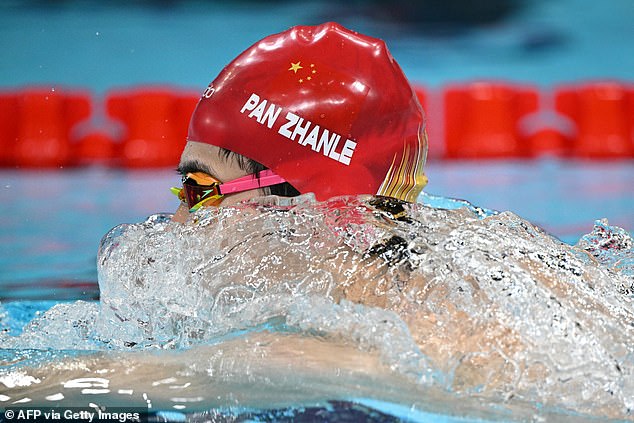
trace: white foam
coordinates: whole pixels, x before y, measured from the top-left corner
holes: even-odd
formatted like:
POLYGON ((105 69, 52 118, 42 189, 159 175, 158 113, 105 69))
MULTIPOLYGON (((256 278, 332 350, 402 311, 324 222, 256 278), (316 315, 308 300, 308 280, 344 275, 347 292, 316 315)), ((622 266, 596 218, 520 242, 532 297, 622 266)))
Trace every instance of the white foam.
MULTIPOLYGON (((101 303, 60 304, 30 324, 21 337, 4 337, 15 346, 116 350, 179 349, 202 344, 218 344, 249 331, 291 332, 353 346, 359 350, 378 353, 383 363, 398 374, 424 386, 434 386, 461 395, 504 401, 512 398, 599 415, 625 415, 634 408, 634 337, 632 297, 624 287, 633 285, 627 262, 632 255, 631 237, 604 222, 603 231, 620 236, 620 245, 611 251, 612 259, 597 262, 586 242, 571 248, 511 213, 479 213, 476 207, 445 210, 419 205, 405 206, 407 217, 394 220, 389 209, 372 207, 369 196, 318 203, 302 197, 292 206, 277 205, 271 198, 233 208, 202 208, 185 224, 170 223, 164 216, 156 216, 141 224, 119 226, 102 239, 98 259, 101 303)), ((173 378, 163 378, 153 383, 172 384, 173 378)))

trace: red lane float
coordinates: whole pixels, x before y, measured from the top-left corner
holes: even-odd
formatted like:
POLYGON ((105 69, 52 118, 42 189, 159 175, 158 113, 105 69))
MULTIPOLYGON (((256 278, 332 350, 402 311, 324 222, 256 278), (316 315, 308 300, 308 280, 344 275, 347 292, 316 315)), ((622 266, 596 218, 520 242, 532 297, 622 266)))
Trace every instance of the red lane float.
POLYGON ((76 141, 73 147, 73 163, 77 165, 86 165, 97 164, 107 166, 115 166, 119 157, 119 145, 113 137, 108 132, 101 130, 97 130, 81 135, 76 141))
MULTIPOLYGON (((611 81, 600 81, 558 86, 551 91, 539 92, 535 87, 519 84, 484 81, 450 85, 441 90, 432 90, 420 85, 412 86, 426 112, 430 158, 460 159, 530 157, 543 155, 608 159, 634 157, 634 88, 633 84, 611 81), (544 104, 538 105, 539 93, 544 104)), ((199 93, 175 87, 158 87, 145 86, 120 89, 109 92, 103 101, 104 111, 87 90, 66 88, 32 87, 0 91, 0 166, 39 167, 57 167, 95 164, 136 168, 175 166, 185 142, 190 116, 199 98, 199 93)))
POLYGON ((16 118, 16 112, 19 99, 19 93, 12 91, 0 92, 0 166, 12 166, 14 163, 14 147, 18 141, 18 121, 16 118))
POLYGON ((569 136, 559 129, 552 127, 544 127, 527 136, 527 145, 531 152, 532 157, 544 156, 565 157, 569 157, 571 153, 570 147, 572 140, 569 136))
POLYGON ((89 116, 91 111, 90 93, 82 91, 38 87, 22 90, 17 93, 17 101, 13 102, 14 111, 9 115, 15 120, 12 137, 13 141, 3 142, 4 146, 8 145, 10 149, 7 158, 11 164, 21 167, 56 167, 69 165, 71 161, 71 152, 70 133, 74 125, 89 116))
POLYGON ((536 111, 538 106, 538 90, 531 86, 523 86, 494 82, 476 82, 465 85, 451 85, 444 90, 444 108, 445 158, 481 158, 526 157, 531 152, 524 141, 519 128, 519 121, 525 116, 536 111))
POLYGON ((106 109, 109 116, 122 122, 125 130, 120 153, 122 166, 132 168, 176 166, 185 143, 189 118, 199 98, 199 94, 182 92, 172 89, 149 87, 142 87, 128 90, 120 90, 109 93, 106 99, 106 109))
POLYGON ((572 86, 565 86, 557 87, 555 91, 555 107, 558 112, 572 119, 577 127, 577 133, 573 147, 572 155, 580 157, 599 158, 607 158, 630 157, 634 156, 634 87, 616 82, 601 81, 572 86))

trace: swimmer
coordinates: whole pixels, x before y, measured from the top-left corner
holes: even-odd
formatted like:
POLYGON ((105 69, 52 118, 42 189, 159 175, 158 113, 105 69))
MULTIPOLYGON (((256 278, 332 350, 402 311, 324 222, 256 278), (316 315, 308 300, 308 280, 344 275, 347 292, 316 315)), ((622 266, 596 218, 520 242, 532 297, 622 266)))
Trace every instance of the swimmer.
POLYGON ((334 23, 315 27, 297 27, 257 43, 231 63, 205 91, 193 115, 179 168, 184 187, 176 190, 183 203, 173 219, 182 222, 199 207, 235 204, 262 195, 294 196, 313 192, 317 201, 348 194, 379 195, 346 204, 332 214, 369 205, 375 218, 356 232, 365 235, 376 223, 377 233, 351 245, 332 241, 325 220, 308 219, 299 241, 317 234, 317 243, 285 242, 287 231, 260 224, 257 242, 234 242, 235 235, 202 222, 190 239, 172 237, 185 225, 132 226, 129 237, 119 229, 106 238, 100 256, 101 311, 88 304, 60 306, 25 329, 30 349, 5 369, 4 402, 51 405, 75 405, 77 400, 110 401, 187 412, 214 407, 231 410, 271 407, 290 401, 315 403, 341 397, 391 400, 421 411, 439 406, 457 416, 471 412, 470 403, 488 405, 479 418, 499 409, 501 420, 562 420, 547 409, 574 411, 562 418, 578 422, 578 412, 617 418, 632 416, 632 300, 614 292, 621 280, 580 251, 541 235, 536 228, 509 213, 480 220, 466 209, 444 210, 411 206, 424 186, 425 137, 423 113, 409 84, 381 41, 356 34, 334 23), (84 349, 101 345, 115 353, 57 353, 38 346, 64 326, 56 319, 75 319, 71 329, 84 349), (273 321, 281 322, 291 330, 267 331, 273 321), (149 353, 125 352, 139 341, 149 353), (158 355, 158 349, 193 347, 158 355), (212 244, 202 243, 210 232, 218 235, 212 244), (177 255, 159 254, 168 245, 177 255), (32 355, 33 343, 46 354, 32 355), (390 224, 407 230, 381 230, 390 224), (174 257, 186 260, 176 267, 174 257), (322 255, 323 244, 332 250, 322 255))
POLYGON ((178 169, 183 181, 182 188, 172 188, 182 203, 172 219, 184 223, 190 213, 203 206, 228 206, 262 195, 291 197, 312 192, 319 202, 340 195, 372 194, 414 203, 427 181, 424 171, 427 149, 424 113, 410 84, 382 41, 349 30, 336 23, 326 23, 318 26, 296 26, 284 32, 267 37, 250 47, 223 69, 204 91, 191 119, 187 138, 178 169))

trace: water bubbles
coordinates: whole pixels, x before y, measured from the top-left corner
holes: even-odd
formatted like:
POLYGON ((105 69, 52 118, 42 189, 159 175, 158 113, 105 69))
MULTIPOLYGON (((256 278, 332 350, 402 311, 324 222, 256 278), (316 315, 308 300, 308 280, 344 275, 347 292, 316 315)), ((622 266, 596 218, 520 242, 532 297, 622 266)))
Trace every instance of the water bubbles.
MULTIPOLYGON (((205 377, 239 381, 271 380, 278 373, 257 367, 258 360, 279 358, 285 366, 304 366, 307 344, 315 358, 318 373, 337 369, 332 378, 341 389, 357 380, 339 366, 354 351, 355 362, 376 359, 367 372, 381 384, 388 373, 416 386, 439 389, 460 396, 470 395, 491 402, 525 401, 592 414, 622 416, 634 396, 632 347, 634 308, 621 286, 630 286, 629 267, 621 265, 633 252, 627 233, 602 222, 574 248, 562 243, 510 212, 496 213, 460 202, 428 197, 437 207, 367 197, 343 197, 319 204, 309 195, 290 200, 267 196, 235 207, 199 209, 185 224, 172 222, 169 215, 155 215, 138 224, 118 226, 105 235, 99 246, 98 263, 101 303, 58 304, 28 325, 20 336, 5 336, 2 343, 11 347, 117 351, 174 349, 194 354, 176 357, 190 372, 202 365, 205 377), (346 355, 332 354, 346 347, 346 355)), ((185 393, 169 396, 181 405, 201 396, 188 390, 210 383, 175 380, 179 372, 151 380, 148 387, 177 386, 185 393)))
MULTIPOLYGON (((627 368, 631 348, 616 352, 611 345, 627 345, 630 310, 612 283, 622 278, 579 258, 579 252, 561 243, 509 212, 497 214, 472 207, 443 210, 420 205, 385 204, 365 198, 344 198, 320 204, 307 200, 288 207, 255 202, 232 209, 201 209, 186 225, 150 222, 129 228, 117 242, 127 246, 108 258, 100 269, 104 314, 115 313, 129 331, 128 338, 146 337, 139 345, 161 342, 176 348, 212 340, 231 332, 271 324, 274 330, 296 330, 355 343, 361 350, 378 350, 386 364, 421 383, 441 385, 450 390, 493 397, 527 396, 539 386, 540 397, 556 403, 563 387, 573 386, 609 403, 629 394, 601 395, 607 380, 624 378, 607 363, 615 356, 627 368), (175 259, 174 251, 188 252, 175 259)), ((568 406, 583 410, 585 397, 567 397, 568 406)))

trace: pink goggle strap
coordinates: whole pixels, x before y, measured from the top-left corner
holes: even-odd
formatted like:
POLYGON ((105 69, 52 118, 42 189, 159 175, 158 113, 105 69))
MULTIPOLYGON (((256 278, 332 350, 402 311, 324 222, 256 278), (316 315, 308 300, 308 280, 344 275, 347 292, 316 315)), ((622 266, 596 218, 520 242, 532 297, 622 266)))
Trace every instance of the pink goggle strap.
POLYGON ((254 174, 249 175, 224 183, 219 186, 220 194, 225 195, 246 191, 259 188, 266 187, 286 182, 287 181, 270 170, 265 170, 258 173, 260 178, 256 178, 254 174))

